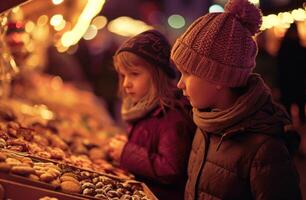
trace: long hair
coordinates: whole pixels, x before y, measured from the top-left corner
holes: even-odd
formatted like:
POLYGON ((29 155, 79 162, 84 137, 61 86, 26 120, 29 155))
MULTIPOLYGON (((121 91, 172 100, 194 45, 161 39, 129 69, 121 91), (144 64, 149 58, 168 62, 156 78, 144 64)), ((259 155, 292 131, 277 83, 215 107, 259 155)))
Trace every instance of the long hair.
MULTIPOLYGON (((126 52, 121 52, 113 57, 115 69, 118 71, 119 66, 124 67, 128 71, 134 66, 141 66, 148 70, 151 75, 152 83, 152 89, 149 95, 149 103, 156 99, 157 99, 161 107, 165 110, 165 107, 174 108, 182 105, 178 98, 176 98, 176 92, 178 91, 175 84, 173 80, 169 78, 163 70, 159 66, 155 66, 151 64, 142 58, 132 53, 125 51, 126 52)), ((119 77, 119 86, 118 93, 121 98, 125 98, 126 94, 123 88, 123 81, 121 77, 119 77)))

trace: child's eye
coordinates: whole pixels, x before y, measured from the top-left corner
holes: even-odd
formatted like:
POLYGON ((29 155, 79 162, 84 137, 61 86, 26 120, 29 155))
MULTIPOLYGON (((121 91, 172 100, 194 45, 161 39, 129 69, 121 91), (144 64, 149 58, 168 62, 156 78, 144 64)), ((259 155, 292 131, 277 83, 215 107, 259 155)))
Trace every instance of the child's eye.
POLYGON ((137 72, 131 72, 131 75, 133 76, 137 76, 141 73, 137 72))

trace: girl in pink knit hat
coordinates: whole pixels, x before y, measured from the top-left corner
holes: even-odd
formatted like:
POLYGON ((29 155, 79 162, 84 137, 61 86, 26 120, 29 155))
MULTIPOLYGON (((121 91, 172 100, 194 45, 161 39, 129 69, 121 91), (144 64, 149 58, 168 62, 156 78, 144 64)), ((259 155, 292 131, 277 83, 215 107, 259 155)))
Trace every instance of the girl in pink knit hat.
POLYGON ((178 200, 184 198, 184 189, 187 178, 187 164, 195 129, 194 125, 191 118, 184 109, 191 109, 187 100, 183 101, 182 96, 178 95, 178 90, 173 82, 173 78, 175 78, 175 73, 170 63, 170 45, 164 36, 156 30, 151 30, 142 33, 130 39, 123 43, 114 56, 114 64, 119 76, 119 91, 123 101, 121 113, 123 118, 128 124, 128 139, 117 138, 111 139, 109 152, 111 157, 115 160, 120 162, 121 167, 127 170, 135 175, 137 180, 145 182, 157 197, 161 200, 165 200, 174 199, 178 200))
POLYGON ((292 160, 291 154, 298 146, 298 136, 292 132, 287 130, 291 122, 286 111, 272 100, 270 90, 258 74, 253 74, 252 70, 255 66, 255 58, 257 54, 257 46, 253 37, 259 30, 261 23, 261 11, 246 0, 230 0, 225 7, 225 12, 207 14, 197 19, 182 36, 178 38, 173 47, 171 54, 171 58, 181 73, 181 78, 177 85, 189 99, 193 108, 193 118, 198 128, 194 139, 188 167, 188 179, 185 191, 185 200, 202 199, 233 199, 237 200, 256 199, 301 199, 298 174, 292 160))

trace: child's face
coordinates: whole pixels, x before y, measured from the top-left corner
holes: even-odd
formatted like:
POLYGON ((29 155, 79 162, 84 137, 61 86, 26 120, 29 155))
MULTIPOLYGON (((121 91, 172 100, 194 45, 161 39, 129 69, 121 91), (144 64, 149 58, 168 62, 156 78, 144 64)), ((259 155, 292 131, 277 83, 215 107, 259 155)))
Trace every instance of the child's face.
POLYGON ((127 69, 123 67, 119 67, 119 68, 118 72, 121 77, 122 81, 121 83, 125 93, 130 97, 131 97, 132 101, 136 103, 137 102, 142 98, 149 93, 152 86, 152 80, 150 74, 150 73, 146 68, 139 66, 134 66, 127 69))
POLYGON ((218 97, 218 90, 216 89, 216 85, 212 83, 207 81, 187 72, 180 69, 178 70, 181 72, 181 76, 179 81, 177 85, 178 88, 183 90, 183 94, 188 98, 191 104, 194 108, 200 109, 215 108, 218 97))

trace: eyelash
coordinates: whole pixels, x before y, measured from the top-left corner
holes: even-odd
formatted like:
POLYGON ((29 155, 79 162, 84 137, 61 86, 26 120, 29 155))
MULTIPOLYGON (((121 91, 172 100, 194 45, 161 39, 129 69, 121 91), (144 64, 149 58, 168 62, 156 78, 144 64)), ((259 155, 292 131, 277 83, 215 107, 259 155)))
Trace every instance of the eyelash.
POLYGON ((137 72, 131 72, 131 75, 134 76, 136 76, 140 74, 137 72))

